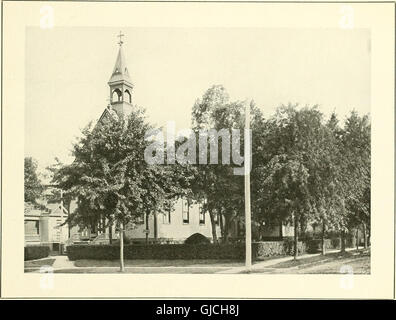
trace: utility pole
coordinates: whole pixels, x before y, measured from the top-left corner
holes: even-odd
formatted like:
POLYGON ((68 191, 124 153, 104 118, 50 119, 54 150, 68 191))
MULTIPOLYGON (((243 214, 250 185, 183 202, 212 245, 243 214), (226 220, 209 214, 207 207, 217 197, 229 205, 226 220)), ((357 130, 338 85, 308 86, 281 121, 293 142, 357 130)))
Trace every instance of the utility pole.
POLYGON ((250 149, 251 145, 250 128, 250 104, 246 102, 245 113, 245 123, 244 146, 244 160, 245 192, 245 231, 246 269, 248 271, 250 271, 252 263, 251 223, 251 215, 250 192, 250 165, 251 167, 250 158, 250 149))

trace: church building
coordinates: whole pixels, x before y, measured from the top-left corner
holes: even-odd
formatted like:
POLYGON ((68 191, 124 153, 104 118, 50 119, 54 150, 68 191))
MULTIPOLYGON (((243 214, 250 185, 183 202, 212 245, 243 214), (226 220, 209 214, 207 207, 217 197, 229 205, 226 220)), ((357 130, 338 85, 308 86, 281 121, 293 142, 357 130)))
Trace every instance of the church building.
MULTIPOLYGON (((126 237, 135 241, 150 241, 155 240, 156 242, 173 243, 182 242, 194 233, 200 233, 208 238, 212 238, 212 228, 209 213, 202 211, 200 204, 191 204, 185 199, 178 199, 172 212, 162 213, 158 213, 142 219, 141 223, 133 226, 127 227, 125 233, 126 237)), ((114 67, 110 78, 108 82, 110 97, 110 102, 101 115, 99 122, 108 117, 117 118, 128 116, 135 106, 133 104, 133 85, 128 67, 125 59, 123 42, 121 38, 124 36, 120 33, 119 49, 114 67)), ((221 237, 219 222, 216 223, 217 237, 221 237)))
MULTIPOLYGON (((212 229, 211 220, 208 212, 203 212, 200 204, 190 204, 187 199, 178 199, 175 204, 173 211, 146 216, 137 224, 126 226, 125 236, 134 242, 143 241, 163 243, 179 243, 195 233, 199 233, 212 240, 212 229)), ((134 86, 131 77, 125 58, 122 37, 123 36, 120 32, 120 37, 118 53, 114 67, 108 82, 110 97, 110 102, 103 112, 98 121, 99 123, 108 117, 118 119, 129 115, 135 107, 133 103, 133 90, 134 86)), ((279 238, 292 235, 293 230, 290 226, 278 225, 264 226, 262 234, 264 237, 279 238)), ((230 227, 230 238, 238 239, 243 237, 244 233, 244 228, 242 223, 235 221, 230 227)), ((216 226, 217 239, 221 238, 220 220, 217 216, 215 220, 216 226)), ((95 227, 89 233, 98 235, 104 233, 104 229, 95 227)), ((117 234, 113 228, 113 235, 117 234)))

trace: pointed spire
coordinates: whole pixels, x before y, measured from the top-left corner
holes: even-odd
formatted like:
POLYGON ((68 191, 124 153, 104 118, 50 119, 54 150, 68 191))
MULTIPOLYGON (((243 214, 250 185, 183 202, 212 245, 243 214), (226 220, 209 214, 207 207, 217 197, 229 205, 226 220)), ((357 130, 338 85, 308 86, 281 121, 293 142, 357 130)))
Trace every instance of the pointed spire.
POLYGON ((118 43, 120 47, 119 46, 119 50, 114 68, 110 79, 109 82, 110 83, 121 81, 125 81, 130 84, 132 84, 132 82, 130 78, 128 69, 126 65, 126 61, 124 55, 122 46, 123 42, 121 38, 123 36, 124 36, 121 32, 118 36, 120 39, 118 43))

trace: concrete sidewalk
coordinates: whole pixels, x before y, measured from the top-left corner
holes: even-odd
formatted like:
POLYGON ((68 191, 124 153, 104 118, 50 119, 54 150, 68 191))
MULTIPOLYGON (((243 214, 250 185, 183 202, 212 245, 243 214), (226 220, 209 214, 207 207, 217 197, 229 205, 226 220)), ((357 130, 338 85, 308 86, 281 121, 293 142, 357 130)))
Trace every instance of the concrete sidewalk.
POLYGON ((52 266, 54 270, 59 269, 71 269, 76 268, 73 261, 70 261, 67 256, 63 255, 58 255, 60 256, 54 256, 52 257, 56 259, 52 266))

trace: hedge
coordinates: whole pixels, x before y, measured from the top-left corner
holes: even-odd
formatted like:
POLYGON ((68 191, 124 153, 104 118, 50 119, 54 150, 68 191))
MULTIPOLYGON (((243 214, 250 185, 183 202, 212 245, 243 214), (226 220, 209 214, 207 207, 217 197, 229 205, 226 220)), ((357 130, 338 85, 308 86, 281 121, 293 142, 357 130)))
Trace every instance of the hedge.
MULTIPOLYGON (((245 245, 242 243, 238 244, 158 244, 136 245, 124 245, 124 259, 184 259, 188 260, 195 259, 219 259, 242 260, 245 258, 245 245)), ((67 253, 69 260, 89 259, 104 260, 119 260, 119 245, 72 245, 67 247, 67 253)), ((271 256, 289 255, 293 255, 293 243, 289 241, 273 241, 269 242, 256 242, 252 244, 252 257, 256 260, 271 256)), ((300 254, 305 252, 305 245, 300 241, 299 248, 300 254)))
MULTIPOLYGON (((146 245, 124 245, 124 258, 129 259, 189 259, 243 259, 244 255, 244 246, 236 246, 231 244, 227 245, 203 244, 192 245, 190 244, 150 244, 146 245)), ((67 254, 70 260, 87 259, 110 260, 114 260, 119 259, 119 245, 73 245, 67 247, 67 254)))
MULTIPOLYGON (((307 252, 310 253, 317 253, 322 251, 322 239, 311 239, 306 241, 307 245, 307 252)), ((340 249, 340 238, 333 238, 331 239, 325 239, 325 249, 340 249)))
POLYGON ((24 249, 24 260, 32 260, 37 259, 44 258, 49 256, 50 250, 48 246, 35 245, 33 246, 26 246, 24 249))
MULTIPOLYGON (((263 258, 275 256, 292 255, 294 254, 294 242, 290 239, 286 239, 282 241, 271 241, 257 242, 253 243, 252 248, 252 255, 255 260, 259 260, 263 258)), ((306 251, 306 247, 304 242, 298 241, 298 253, 303 255, 306 251)))

